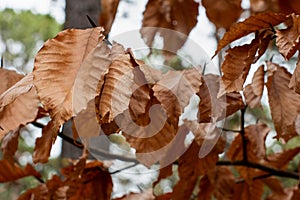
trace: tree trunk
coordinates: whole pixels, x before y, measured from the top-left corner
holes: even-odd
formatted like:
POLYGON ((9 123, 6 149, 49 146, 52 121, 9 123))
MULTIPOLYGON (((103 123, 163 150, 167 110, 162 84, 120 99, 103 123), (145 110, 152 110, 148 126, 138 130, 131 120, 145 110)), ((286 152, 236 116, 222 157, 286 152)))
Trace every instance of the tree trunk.
MULTIPOLYGON (((66 9, 65 7, 66 15, 64 29, 71 28, 81 28, 79 29, 91 28, 92 26, 89 22, 86 16, 88 15, 97 25, 98 23, 98 19, 100 14, 101 8, 100 0, 66 0, 66 9)), ((82 150, 67 142, 63 140, 62 145, 62 157, 65 157, 74 159, 78 159, 82 154, 82 150)), ((70 119, 68 122, 64 124, 63 129, 63 134, 68 136, 72 138, 72 122, 70 119)), ((108 150, 110 144, 106 144, 101 147, 102 150, 108 150)))
POLYGON ((65 7, 66 15, 64 27, 65 29, 70 28, 90 28, 91 26, 86 16, 88 15, 96 24, 98 24, 99 14, 100 16, 101 7, 100 0, 66 0, 66 9, 65 7))

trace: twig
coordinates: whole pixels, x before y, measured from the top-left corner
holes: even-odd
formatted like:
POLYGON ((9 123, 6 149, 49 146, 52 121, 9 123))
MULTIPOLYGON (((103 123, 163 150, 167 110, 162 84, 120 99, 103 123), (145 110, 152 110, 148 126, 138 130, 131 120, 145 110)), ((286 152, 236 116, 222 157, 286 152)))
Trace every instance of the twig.
POLYGON ((93 20, 88 16, 90 15, 86 15, 87 18, 89 22, 93 28, 97 27, 97 26, 93 20))
POLYGON ((233 130, 225 128, 220 127, 216 127, 219 129, 223 131, 234 132, 239 133, 242 131, 238 130, 233 130))
POLYGON ((240 133, 242 138, 242 142, 243 154, 243 159, 246 163, 248 161, 247 148, 247 140, 245 136, 245 114, 246 108, 247 107, 241 109, 241 129, 240 133))
MULTIPOLYGON (((257 176, 252 178, 252 180, 257 180, 267 178, 273 175, 271 174, 265 174, 263 175, 257 176)), ((236 183, 239 184, 237 183, 242 183, 246 181, 243 179, 239 179, 234 182, 236 183)))
POLYGON ((4 59, 2 54, 1 58, 1 62, 0 64, 1 70, 3 68, 4 64, 4 59))
POLYGON ((139 163, 135 163, 133 164, 123 168, 110 173, 111 174, 115 174, 127 169, 137 166, 139 163))
POLYGON ((256 169, 259 169, 263 171, 271 173, 273 175, 281 177, 291 178, 299 180, 299 174, 297 173, 286 171, 276 169, 263 165, 257 163, 249 162, 250 161, 245 162, 244 160, 241 161, 219 161, 215 164, 217 165, 236 166, 243 166, 256 169))

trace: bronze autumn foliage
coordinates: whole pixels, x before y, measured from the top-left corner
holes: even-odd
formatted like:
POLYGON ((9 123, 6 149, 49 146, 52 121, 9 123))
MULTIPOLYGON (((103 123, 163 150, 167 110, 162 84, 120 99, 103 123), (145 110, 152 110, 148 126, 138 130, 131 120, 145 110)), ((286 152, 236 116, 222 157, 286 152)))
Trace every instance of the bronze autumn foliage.
MULTIPOLYGON (((227 31, 218 43, 215 55, 230 44, 220 68, 222 75, 206 74, 204 65, 177 71, 172 69, 165 73, 155 69, 136 58, 132 51, 115 42, 109 46, 104 38, 109 32, 117 12, 119 0, 102 0, 102 5, 106 10, 100 15, 99 20, 101 26, 84 30, 70 29, 60 32, 55 38, 48 40, 36 55, 33 72, 23 76, 9 70, 1 69, 0 98, 0 137, 2 141, 1 147, 3 154, 0 164, 0 179, 1 183, 14 181, 31 175, 42 183, 20 195, 19 200, 60 199, 111 199, 113 184, 111 173, 102 161, 88 160, 86 154, 70 165, 61 169, 61 177, 56 175, 45 181, 32 165, 20 166, 15 161, 14 157, 17 150, 21 128, 29 123, 41 126, 42 135, 36 139, 34 150, 32 157, 34 164, 48 162, 52 146, 62 126, 71 118, 74 123, 74 140, 80 135, 88 140, 99 134, 101 128, 104 135, 122 134, 128 143, 135 151, 135 158, 112 155, 116 158, 142 164, 148 167, 161 165, 158 177, 152 187, 140 193, 131 193, 115 199, 211 199, 262 199, 267 186, 271 191, 267 199, 299 199, 299 186, 286 187, 278 177, 295 179, 299 181, 299 163, 291 169, 288 165, 300 152, 300 145, 274 153, 266 151, 266 139, 273 128, 258 119, 256 123, 245 123, 248 108, 262 109, 266 102, 261 102, 265 87, 268 93, 269 106, 274 127, 275 139, 282 143, 287 143, 300 137, 300 92, 299 57, 294 56, 299 49, 299 2, 289 1, 284 5, 282 0, 250 0, 251 15, 238 22, 243 11, 240 0, 202 1, 208 18, 216 27, 217 31, 225 27, 227 31), (176 165, 179 179, 170 192, 157 194, 154 188, 164 179, 175 174, 173 167, 176 165), (286 60, 298 60, 293 72, 278 64, 277 60, 268 58, 271 49, 286 60), (199 99, 195 106, 197 112, 194 119, 182 119, 183 114, 191 101, 192 96, 199 99), (232 130, 222 126, 222 120, 238 112, 240 119, 232 130), (245 82, 250 76, 256 62, 261 65, 253 75, 252 83, 245 86, 245 82), (37 122, 38 118, 50 115, 49 123, 43 126, 37 122), (246 36, 250 37, 253 32, 251 43, 235 45, 236 40, 242 41, 246 36), (235 134, 232 141, 227 139, 227 134, 235 134), (188 135, 194 138, 187 142, 188 135), (265 63, 261 60, 272 60, 265 63), (274 50, 274 44, 279 50, 274 50)), ((149 0, 144 11, 141 31, 141 36, 149 47, 153 47, 154 39, 158 33, 162 36, 165 49, 175 52, 183 46, 189 34, 197 23, 199 3, 192 0, 149 0), (176 37, 169 37, 168 30, 177 31, 176 37)))

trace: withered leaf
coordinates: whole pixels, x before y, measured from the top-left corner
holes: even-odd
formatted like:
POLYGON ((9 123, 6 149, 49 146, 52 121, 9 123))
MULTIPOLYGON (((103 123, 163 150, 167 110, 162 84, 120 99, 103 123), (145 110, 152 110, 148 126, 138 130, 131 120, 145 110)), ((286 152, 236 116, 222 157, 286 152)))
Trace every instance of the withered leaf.
POLYGON ((0 125, 3 129, 0 129, 0 139, 2 139, 9 131, 17 129, 21 125, 25 125, 29 122, 34 121, 37 116, 39 109, 39 100, 37 94, 36 89, 33 84, 33 74, 29 74, 26 76, 10 88, 0 96, 0 125))
POLYGON ((6 90, 12 86, 17 82, 25 76, 22 75, 17 73, 16 71, 0 68, 0 75, 1 79, 0 90, 0 94, 1 94, 6 91, 6 90))
POLYGON ((295 92, 299 94, 300 94, 300 62, 299 58, 300 58, 299 56, 298 61, 296 67, 293 73, 289 83, 289 87, 293 89, 294 89, 295 92))
POLYGON ((236 184, 235 189, 235 191, 232 199, 236 200, 241 199, 249 200, 256 199, 261 199, 264 191, 263 184, 260 180, 254 180, 252 183, 244 182, 236 184))
POLYGON ((135 200, 139 199, 144 200, 152 200, 156 199, 154 195, 153 196, 153 192, 152 188, 151 188, 141 193, 131 193, 118 198, 112 199, 115 200, 135 200))
POLYGON ((232 42, 253 32, 270 27, 270 25, 275 26, 281 23, 286 20, 286 15, 282 14, 266 12, 264 13, 260 13, 256 15, 251 16, 245 20, 234 25, 228 30, 220 41, 219 41, 217 49, 215 53, 215 55, 222 49, 226 46, 232 42))
POLYGON ((206 9, 206 14, 209 20, 214 23, 217 28, 222 27, 228 30, 231 26, 234 23, 238 20, 243 10, 241 6, 241 0, 232 0, 234 1, 228 0, 220 0, 216 1, 210 0, 202 0, 202 4, 206 9), (235 10, 234 11, 234 12, 231 11, 235 10))
POLYGON ((36 139, 36 141, 33 156, 33 162, 36 163, 41 162, 39 163, 44 163, 48 162, 48 157, 49 159, 51 149, 53 144, 55 140, 57 135, 58 129, 54 124, 53 121, 49 121, 47 125, 42 129, 42 136, 36 139))
POLYGON ((234 113, 245 106, 243 102, 240 94, 235 92, 229 93, 219 96, 218 95, 220 88, 221 81, 219 76, 212 74, 208 74, 202 77, 202 84, 200 90, 197 94, 200 98, 198 117, 198 121, 201 123, 206 122, 212 122, 212 118, 220 120, 234 113))
POLYGON ((225 89, 227 93, 228 92, 233 92, 233 91, 237 92, 242 91, 244 83, 247 77, 252 63, 254 63, 264 52, 271 39, 271 32, 263 31, 255 37, 250 44, 246 44, 241 46, 237 46, 228 50, 227 49, 227 54, 224 61, 222 65, 222 70, 223 74, 222 79, 224 87, 219 93, 219 95, 223 94, 225 89), (256 56, 258 50, 258 58, 256 56))
POLYGON ((11 163, 14 163, 14 157, 16 150, 17 152, 18 144, 19 130, 14 130, 16 131, 11 131, 5 135, 3 139, 2 138, 1 148, 3 155, 3 160, 6 160, 11 163))
POLYGON ((295 128, 295 122, 296 118, 299 113, 300 103, 300 95, 295 92, 291 89, 288 86, 291 76, 291 75, 285 68, 273 63, 267 63, 268 67, 268 80, 266 85, 268 90, 268 95, 272 118, 274 123, 275 127, 277 133, 276 138, 282 138, 286 141, 297 135, 295 128))
POLYGON ((35 59, 34 68, 34 83, 37 89, 38 95, 44 107, 50 114, 56 126, 59 126, 71 118, 73 114, 72 109, 72 90, 77 73, 82 63, 87 56, 97 45, 99 39, 103 38, 101 32, 103 29, 99 27, 95 28, 83 30, 75 29, 70 29, 60 32, 55 38, 48 40, 37 54, 35 59))
POLYGON ((8 182, 17 180, 18 179, 29 176, 33 176, 40 177, 42 176, 29 164, 28 163, 24 169, 20 168, 17 164, 13 163, 8 162, 10 161, 5 160, 1 160, 0 163, 0 183, 8 182))
POLYGON ((261 107, 261 100, 263 92, 264 84, 264 66, 260 66, 256 71, 254 74, 252 81, 252 83, 247 85, 244 89, 244 93, 245 99, 248 105, 252 108, 261 107))
POLYGON ((286 60, 289 60, 296 52, 299 48, 300 38, 299 33, 300 35, 300 25, 299 27, 300 21, 300 17, 299 15, 291 14, 292 22, 286 29, 280 30, 276 30, 276 44, 278 47, 280 53, 284 56, 286 60))
POLYGON ((174 124, 178 123, 178 117, 182 114, 184 109, 188 104, 192 95, 197 93, 200 89, 201 84, 201 78, 202 74, 195 68, 187 69, 179 72, 177 71, 170 71, 164 75, 162 79, 153 86, 154 95, 161 103, 161 104, 167 113, 169 118, 174 119, 174 124))
POLYGON ((130 100, 133 90, 134 78, 133 80, 134 75, 133 70, 138 65, 133 58, 133 56, 130 52, 126 52, 123 47, 123 46, 117 43, 114 43, 111 52, 111 56, 112 62, 109 67, 109 71, 105 76, 105 80, 101 88, 100 98, 99 103, 99 117, 100 123, 108 123, 112 121, 116 116, 120 114, 128 108, 130 100))
POLYGON ((101 0, 101 13, 99 17, 99 26, 100 26, 104 27, 104 31, 103 33, 106 37, 109 33, 115 18, 120 0, 101 0))
POLYGON ((178 0, 165 0, 161 1, 153 0, 149 0, 146 6, 146 8, 143 14, 144 16, 142 23, 142 28, 140 31, 142 36, 149 47, 152 47, 153 42, 156 34, 160 34, 164 39, 164 50, 174 53, 184 44, 191 30, 193 29, 197 22, 198 10, 199 3, 198 3, 193 0, 188 0, 184 1, 178 0))
POLYGON ((104 82, 104 76, 108 71, 108 69, 111 63, 110 55, 110 51, 109 47, 102 40, 90 53, 85 59, 78 70, 76 78, 73 86, 72 93, 73 94, 72 99, 73 111, 76 116, 79 112, 87 107, 89 101, 91 101, 99 92, 97 87, 104 82))
POLYGON ((218 154, 222 152, 225 146, 224 142, 221 138, 209 154, 203 158, 198 158, 200 147, 194 140, 188 150, 178 159, 178 171, 180 180, 177 183, 173 188, 172 199, 189 199, 192 193, 196 183, 199 176, 206 174, 210 170, 214 168, 218 159, 218 154))

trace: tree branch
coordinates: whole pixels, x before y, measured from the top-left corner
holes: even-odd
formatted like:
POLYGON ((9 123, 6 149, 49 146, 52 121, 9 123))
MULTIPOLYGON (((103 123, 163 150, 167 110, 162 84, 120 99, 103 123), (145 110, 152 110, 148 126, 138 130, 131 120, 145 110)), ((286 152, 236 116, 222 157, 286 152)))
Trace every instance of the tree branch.
POLYGON ((215 164, 217 165, 236 166, 243 166, 256 169, 259 169, 263 171, 271 173, 273 175, 281 177, 291 178, 299 180, 299 174, 297 173, 286 171, 281 170, 270 167, 256 163, 250 162, 249 161, 245 162, 244 160, 241 161, 219 161, 215 164))
POLYGON ((239 111, 241 111, 241 129, 240 133, 242 138, 242 142, 243 154, 243 161, 246 162, 248 161, 247 148, 247 140, 245 136, 245 114, 246 108, 247 107, 243 108, 239 111))

